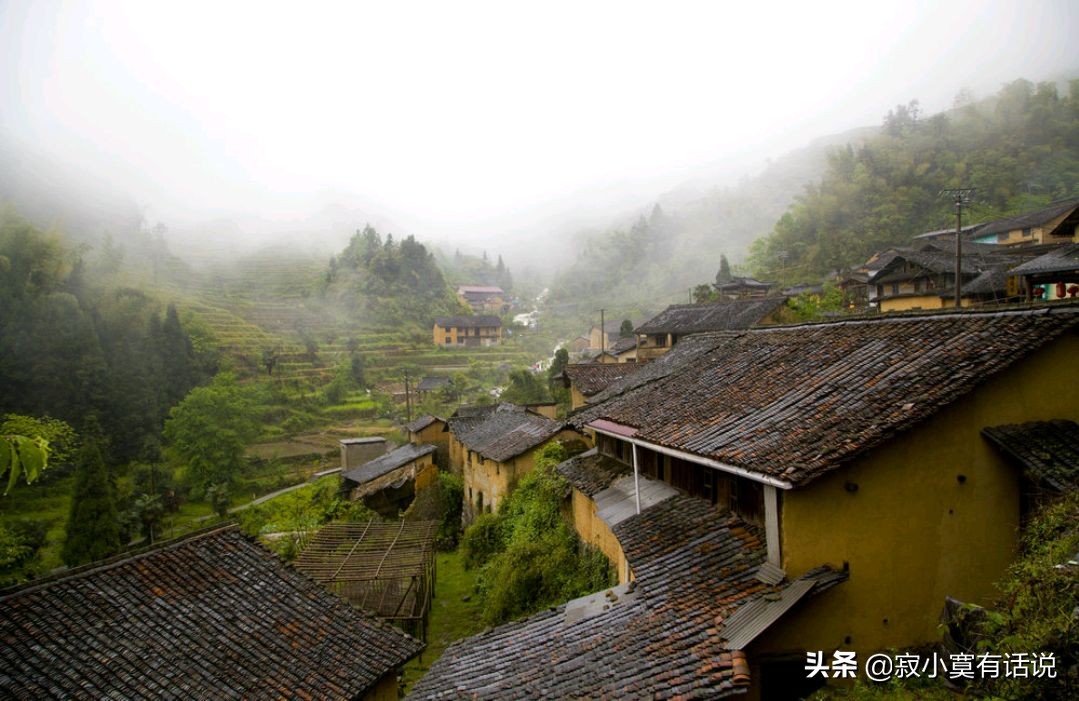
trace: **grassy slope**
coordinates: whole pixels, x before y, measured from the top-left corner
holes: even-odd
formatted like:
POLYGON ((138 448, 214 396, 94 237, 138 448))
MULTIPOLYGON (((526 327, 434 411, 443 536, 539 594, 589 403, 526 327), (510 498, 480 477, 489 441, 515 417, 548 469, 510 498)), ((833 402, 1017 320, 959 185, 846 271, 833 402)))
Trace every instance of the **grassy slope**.
POLYGON ((429 619, 427 647, 423 654, 409 663, 404 670, 406 693, 411 687, 443 653, 448 646, 455 641, 475 634, 483 630, 481 605, 474 591, 476 582, 476 571, 465 570, 460 552, 437 553, 436 588, 429 619))

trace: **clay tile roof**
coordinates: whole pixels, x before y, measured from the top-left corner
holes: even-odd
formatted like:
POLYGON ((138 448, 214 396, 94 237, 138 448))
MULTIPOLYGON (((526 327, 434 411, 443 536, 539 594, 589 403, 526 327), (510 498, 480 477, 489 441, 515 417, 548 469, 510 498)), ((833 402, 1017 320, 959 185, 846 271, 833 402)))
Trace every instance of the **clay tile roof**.
POLYGON ((389 473, 425 455, 435 452, 437 446, 426 444, 415 444, 409 443, 357 467, 343 472, 342 478, 358 484, 363 484, 389 473))
POLYGON ((683 334, 748 328, 757 323, 786 303, 785 297, 766 298, 728 301, 719 303, 695 305, 687 304, 669 306, 662 312, 644 323, 634 331, 640 334, 653 334, 666 333, 683 334))
POLYGON ((412 433, 419 432, 437 422, 444 422, 445 420, 429 414, 421 416, 404 426, 406 430, 412 433))
POLYGON ((1040 226, 1079 207, 1079 199, 1070 199, 1051 204, 1044 208, 1014 217, 1002 219, 987 223, 977 232, 979 236, 984 236, 1012 231, 1018 229, 1040 226))
POLYGON ((1079 489, 1079 424, 1069 420, 1052 420, 983 428, 982 433, 1007 454, 1018 462, 1035 477, 1043 481, 1059 491, 1064 492, 1079 489))
POLYGON ((1043 345, 1079 325, 1079 306, 1070 304, 1017 311, 945 313, 854 320, 690 336, 655 361, 613 384, 569 418, 579 428, 599 418, 636 429, 637 439, 704 457, 794 485, 804 484, 925 419, 1043 345))
POLYGON ((636 348, 636 339, 633 337, 629 337, 625 338, 619 338, 615 340, 607 350, 614 355, 619 355, 628 351, 636 348))
POLYGON ((435 324, 443 328, 448 328, 452 327, 465 328, 500 327, 501 321, 498 316, 484 315, 479 315, 475 316, 436 317, 435 324))
POLYGON ((624 463, 599 453, 597 449, 593 448, 561 463, 556 468, 557 472, 572 485, 587 496, 592 497, 599 492, 609 487, 617 478, 629 473, 630 468, 624 463))
POLYGON ((424 649, 421 642, 358 611, 279 560, 275 555, 245 537, 233 526, 159 545, 148 552, 75 570, 61 577, 6 592, 0 599, 0 697, 20 699, 67 698, 157 699, 162 698, 355 698, 424 649))
POLYGON ((452 383, 451 378, 442 376, 424 376, 416 387, 417 391, 433 391, 448 386, 452 383))
POLYGON ((586 364, 569 364, 565 366, 563 374, 585 397, 589 397, 602 391, 612 383, 635 372, 640 366, 635 363, 588 363, 586 364))
POLYGON ((1079 244, 1071 244, 1057 247, 1038 257, 1021 264, 1009 272, 1014 275, 1029 275, 1045 273, 1079 272, 1079 244))
MULTIPOLYGON (((782 592, 788 585, 770 586, 756 577, 766 555, 760 534, 736 518, 720 515, 706 501, 676 495, 617 525, 615 531, 638 578, 633 584, 617 586, 453 644, 416 685, 411 695, 421 699, 472 698, 719 698, 743 692, 750 681, 744 653, 726 647, 719 628, 740 607, 767 594, 782 592)), ((805 589, 819 591, 841 581, 842 575, 823 569, 814 571, 805 589)))
POLYGON ((504 462, 538 446, 559 433, 565 427, 563 423, 532 412, 521 406, 503 403, 476 416, 452 417, 448 420, 450 430, 465 447, 489 459, 499 462, 504 462))

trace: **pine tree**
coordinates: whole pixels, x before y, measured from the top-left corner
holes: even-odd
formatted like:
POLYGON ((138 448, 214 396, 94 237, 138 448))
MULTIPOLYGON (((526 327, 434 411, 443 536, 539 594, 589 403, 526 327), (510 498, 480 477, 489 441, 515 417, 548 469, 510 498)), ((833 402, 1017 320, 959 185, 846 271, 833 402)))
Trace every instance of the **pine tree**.
POLYGON ((724 284, 732 281, 732 277, 728 260, 724 253, 720 255, 720 266, 715 279, 717 284, 724 284))
POLYGON ((67 538, 63 546, 62 557, 65 563, 72 566, 103 559, 119 551, 121 545, 118 515, 106 466, 96 440, 87 439, 80 452, 67 527, 67 538))

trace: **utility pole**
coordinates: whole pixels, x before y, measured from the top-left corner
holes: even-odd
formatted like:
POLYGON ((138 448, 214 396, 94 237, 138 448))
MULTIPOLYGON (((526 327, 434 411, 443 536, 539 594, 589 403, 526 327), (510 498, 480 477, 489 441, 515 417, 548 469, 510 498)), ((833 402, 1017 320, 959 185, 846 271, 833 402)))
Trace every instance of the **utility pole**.
POLYGON ((972 199, 976 188, 957 188, 941 190, 939 196, 952 196, 956 214, 955 268, 955 276, 954 305, 956 309, 961 308, 962 264, 961 258, 962 250, 961 237, 962 223, 962 210, 964 205, 969 205, 972 199))
POLYGON ((412 420, 412 412, 410 395, 409 374, 408 368, 404 370, 405 381, 406 403, 406 410, 407 420, 410 424, 412 420))

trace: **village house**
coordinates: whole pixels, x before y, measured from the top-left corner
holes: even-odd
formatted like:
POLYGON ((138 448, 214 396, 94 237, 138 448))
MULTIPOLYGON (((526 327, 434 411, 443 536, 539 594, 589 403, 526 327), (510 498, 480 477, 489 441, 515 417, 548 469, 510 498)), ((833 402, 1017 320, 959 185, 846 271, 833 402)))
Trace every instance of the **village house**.
POLYGON ((572 441, 581 439, 579 432, 563 423, 517 405, 504 403, 485 407, 462 407, 446 421, 450 435, 449 454, 451 469, 463 476, 465 495, 464 518, 467 524, 477 514, 497 511, 498 506, 514 487, 519 479, 533 470, 535 452, 551 441, 572 441))
POLYGON ((610 349, 617 340, 621 338, 621 320, 609 320, 604 322, 602 329, 599 325, 595 325, 590 328, 588 336, 589 342, 588 350, 593 351, 600 351, 610 349))
POLYGON ((1012 281, 1013 290, 1024 295, 1027 300, 1047 301, 1061 299, 1075 299, 1079 294, 1079 244, 1058 246, 1009 270, 1007 274, 1012 281))
POLYGON ((417 492, 437 481, 437 467, 433 461, 437 446, 409 443, 390 452, 354 468, 341 471, 342 489, 351 501, 363 500, 365 505, 387 518, 395 518, 411 504, 417 492))
MULTIPOLYGON (((720 698, 760 688, 742 648, 784 616, 843 582, 847 575, 824 566, 791 581, 767 564, 761 532, 733 516, 718 513, 702 500, 677 494, 666 484, 651 482, 643 491, 640 510, 623 498, 604 508, 614 524, 610 537, 622 548, 635 579, 452 644, 411 691, 417 699, 586 698, 720 698)), ((604 481, 585 469, 581 478, 599 488, 604 481)))
POLYGON ((423 415, 404 426, 411 444, 422 445, 433 445, 436 449, 434 460, 436 465, 440 468, 446 470, 450 469, 449 458, 449 435, 447 431, 447 425, 445 420, 433 415, 423 415))
POLYGON ((435 319, 433 327, 433 342, 437 345, 449 348, 460 347, 468 347, 491 346, 500 344, 502 337, 502 324, 499 317, 487 315, 470 316, 439 317, 435 319))
POLYGON ((500 287, 494 286, 468 285, 457 285, 457 295, 459 300, 471 308, 475 314, 490 313, 501 315, 506 313, 510 306, 505 292, 500 287))
POLYGON ((680 338, 690 334, 705 332, 743 329, 773 321, 776 314, 786 303, 786 297, 770 297, 768 298, 735 300, 708 304, 679 304, 670 306, 635 329, 638 360, 651 360, 667 352, 680 338))
POLYGON ((424 643, 363 613, 284 563, 274 554, 241 534, 236 526, 224 526, 158 544, 148 550, 89 565, 0 593, 0 637, 0 696, 17 699, 70 698, 158 699, 163 698, 308 698, 389 701, 398 697, 397 675, 405 663, 423 650, 424 643))
POLYGON ((1079 242, 1079 199, 1071 199, 1054 203, 1041 209, 1014 217, 1001 219, 974 227, 971 234, 973 242, 1011 247, 1045 244, 1059 245, 1079 242))
POLYGON ((576 409, 586 404, 589 398, 603 391, 612 383, 635 371, 638 366, 634 363, 594 363, 574 364, 566 364, 562 373, 555 378, 563 382, 564 386, 570 390, 571 408, 576 409))
POLYGON ((720 297, 726 300, 735 300, 765 297, 770 295, 776 286, 775 282, 760 281, 753 278, 735 276, 724 282, 713 283, 713 288, 719 293, 720 297))
POLYGON ((444 376, 424 376, 416 387, 417 395, 422 399, 427 397, 436 392, 441 392, 453 387, 451 378, 444 376))
MULTIPOLYGON (((1079 304, 1023 310, 876 318, 689 336, 668 354, 612 385, 570 419, 574 425, 595 435, 599 456, 622 463, 640 479, 657 480, 761 530, 767 565, 794 581, 826 564, 848 576, 845 582, 794 611, 745 647, 753 678, 769 678, 805 665, 806 651, 850 650, 860 654, 933 642, 945 596, 986 604, 997 594, 993 586, 1016 554, 1018 531, 1025 509, 1023 472, 982 434, 982 428, 1079 418, 1079 375, 1067 370, 1079 349, 1079 304)), ((585 538, 604 540, 599 497, 571 479, 579 493, 573 506, 576 529, 585 538)), ((627 474, 606 465, 604 475, 627 474)), ((597 543, 610 556, 618 551, 597 543)))

